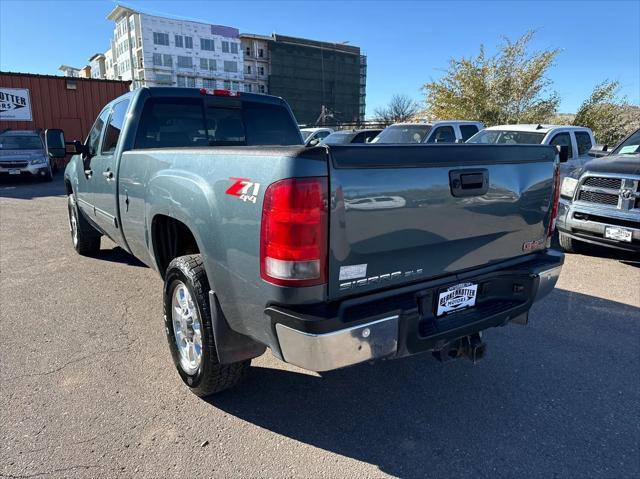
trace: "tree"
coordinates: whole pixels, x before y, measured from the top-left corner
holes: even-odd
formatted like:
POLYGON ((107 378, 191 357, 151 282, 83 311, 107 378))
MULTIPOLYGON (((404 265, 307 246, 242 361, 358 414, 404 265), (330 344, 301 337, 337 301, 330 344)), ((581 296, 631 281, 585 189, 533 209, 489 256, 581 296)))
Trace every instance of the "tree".
POLYGON ((374 113, 377 120, 386 123, 404 122, 413 118, 419 110, 419 104, 406 95, 394 94, 387 106, 376 109, 374 113))
POLYGON ((551 82, 546 75, 559 53, 558 49, 529 52, 529 44, 535 32, 528 32, 515 42, 505 38, 498 52, 492 56, 486 56, 483 44, 476 58, 451 59, 443 77, 425 84, 423 88, 426 98, 426 114, 430 117, 440 119, 458 119, 479 120, 487 125, 544 122, 556 113, 559 103, 559 98, 555 92, 549 90, 551 82))
POLYGON ((593 132, 598 143, 613 146, 634 129, 640 121, 640 113, 628 104, 626 98, 619 98, 619 82, 606 80, 595 86, 591 94, 581 105, 573 121, 574 125, 589 127, 593 132))

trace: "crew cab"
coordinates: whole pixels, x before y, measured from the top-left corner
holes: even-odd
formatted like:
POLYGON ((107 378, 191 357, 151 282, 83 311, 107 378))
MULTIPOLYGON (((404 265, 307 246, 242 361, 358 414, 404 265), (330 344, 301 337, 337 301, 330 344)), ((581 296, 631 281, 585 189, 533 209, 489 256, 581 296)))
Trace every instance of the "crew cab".
POLYGON ((372 143, 389 144, 430 143, 451 143, 464 142, 483 128, 483 124, 475 121, 453 120, 445 121, 422 122, 410 123, 396 123, 389 126, 382 131, 377 137, 372 140, 372 143))
POLYGON ((640 249, 640 129, 625 138, 616 148, 601 157, 587 162, 564 178, 561 187, 561 196, 557 223, 560 244, 566 252, 585 251, 585 244, 594 244, 617 250, 639 253, 640 249))
MULTIPOLYGON (((112 101, 103 109, 85 141, 73 142, 76 153, 64 172, 71 236, 76 252, 90 256, 99 252, 101 236, 106 236, 158 272, 164 280, 164 328, 177 372, 194 393, 207 396, 237 384, 244 376, 252 360, 268 348, 281 360, 314 371, 327 371, 371 360, 397 358, 430 350, 439 360, 463 356, 476 360, 484 353, 483 330, 512 322, 526 324, 531 305, 553 289, 563 262, 563 253, 548 248, 557 209, 558 153, 549 146, 435 145, 335 145, 306 148, 291 111, 284 100, 266 95, 180 88, 141 88, 112 101), (357 200, 373 199, 365 208, 357 200)), ((63 136, 59 130, 46 132, 52 144, 63 136)))
POLYGON ((9 175, 36 177, 45 181, 52 181, 54 166, 51 159, 48 154, 42 139, 42 132, 34 130, 25 130, 5 129, 0 131, 0 176, 9 175))
POLYGON ((486 128, 469 139, 467 143, 486 144, 537 144, 558 146, 567 150, 568 162, 561 164, 561 171, 563 175, 580 166, 590 159, 589 152, 596 143, 592 132, 589 128, 569 125, 517 124, 519 125, 500 125, 486 128))

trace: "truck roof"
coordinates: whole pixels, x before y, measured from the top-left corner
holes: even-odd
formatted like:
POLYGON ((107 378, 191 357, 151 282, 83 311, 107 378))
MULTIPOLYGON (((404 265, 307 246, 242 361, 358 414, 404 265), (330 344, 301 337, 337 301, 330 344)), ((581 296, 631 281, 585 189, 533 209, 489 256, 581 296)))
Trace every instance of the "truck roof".
POLYGON ((478 121, 472 120, 434 120, 432 121, 405 122, 394 123, 389 126, 399 126, 422 125, 428 125, 433 126, 444 123, 449 124, 473 124, 482 125, 482 123, 478 121))
POLYGON ((264 94, 240 92, 231 92, 229 90, 217 89, 194 88, 176 87, 140 87, 150 92, 153 97, 182 97, 189 98, 206 96, 210 95, 215 97, 215 92, 229 92, 232 94, 222 95, 219 96, 227 96, 236 97, 242 100, 248 100, 267 103, 280 104, 285 101, 280 97, 264 94))
POLYGON ((547 133, 556 129, 563 129, 587 131, 591 131, 589 128, 585 127, 570 125, 553 125, 531 124, 508 124, 506 125, 498 125, 485 128, 487 130, 502 130, 517 131, 530 132, 547 133))
POLYGON ((6 129, 0 130, 0 135, 23 136, 37 136, 41 135, 39 130, 19 130, 8 128, 6 129))

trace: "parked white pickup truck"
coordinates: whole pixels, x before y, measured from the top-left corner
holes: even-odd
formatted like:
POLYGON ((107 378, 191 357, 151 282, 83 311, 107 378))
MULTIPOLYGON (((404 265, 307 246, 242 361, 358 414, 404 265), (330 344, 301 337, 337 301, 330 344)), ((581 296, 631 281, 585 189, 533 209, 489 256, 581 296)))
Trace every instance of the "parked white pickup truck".
POLYGON ((486 128, 469 139, 466 143, 497 144, 537 144, 558 146, 567 148, 568 161, 560 166, 563 174, 580 166, 590 159, 588 155, 589 151, 596 143, 593 133, 589 128, 576 126, 564 125, 518 124, 520 125, 500 125, 486 128))
POLYGON ((474 121, 454 120, 448 120, 444 121, 440 121, 413 123, 398 123, 388 126, 370 143, 400 144, 407 143, 449 143, 464 142, 474 135, 485 126, 482 123, 474 121))

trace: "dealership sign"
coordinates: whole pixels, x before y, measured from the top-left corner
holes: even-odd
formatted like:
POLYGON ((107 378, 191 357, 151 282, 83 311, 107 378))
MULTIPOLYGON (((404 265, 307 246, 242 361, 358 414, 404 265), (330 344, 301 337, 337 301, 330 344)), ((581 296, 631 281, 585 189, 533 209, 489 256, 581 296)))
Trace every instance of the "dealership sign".
POLYGON ((0 87, 0 120, 19 121, 32 121, 31 103, 28 89, 17 89, 0 87))

